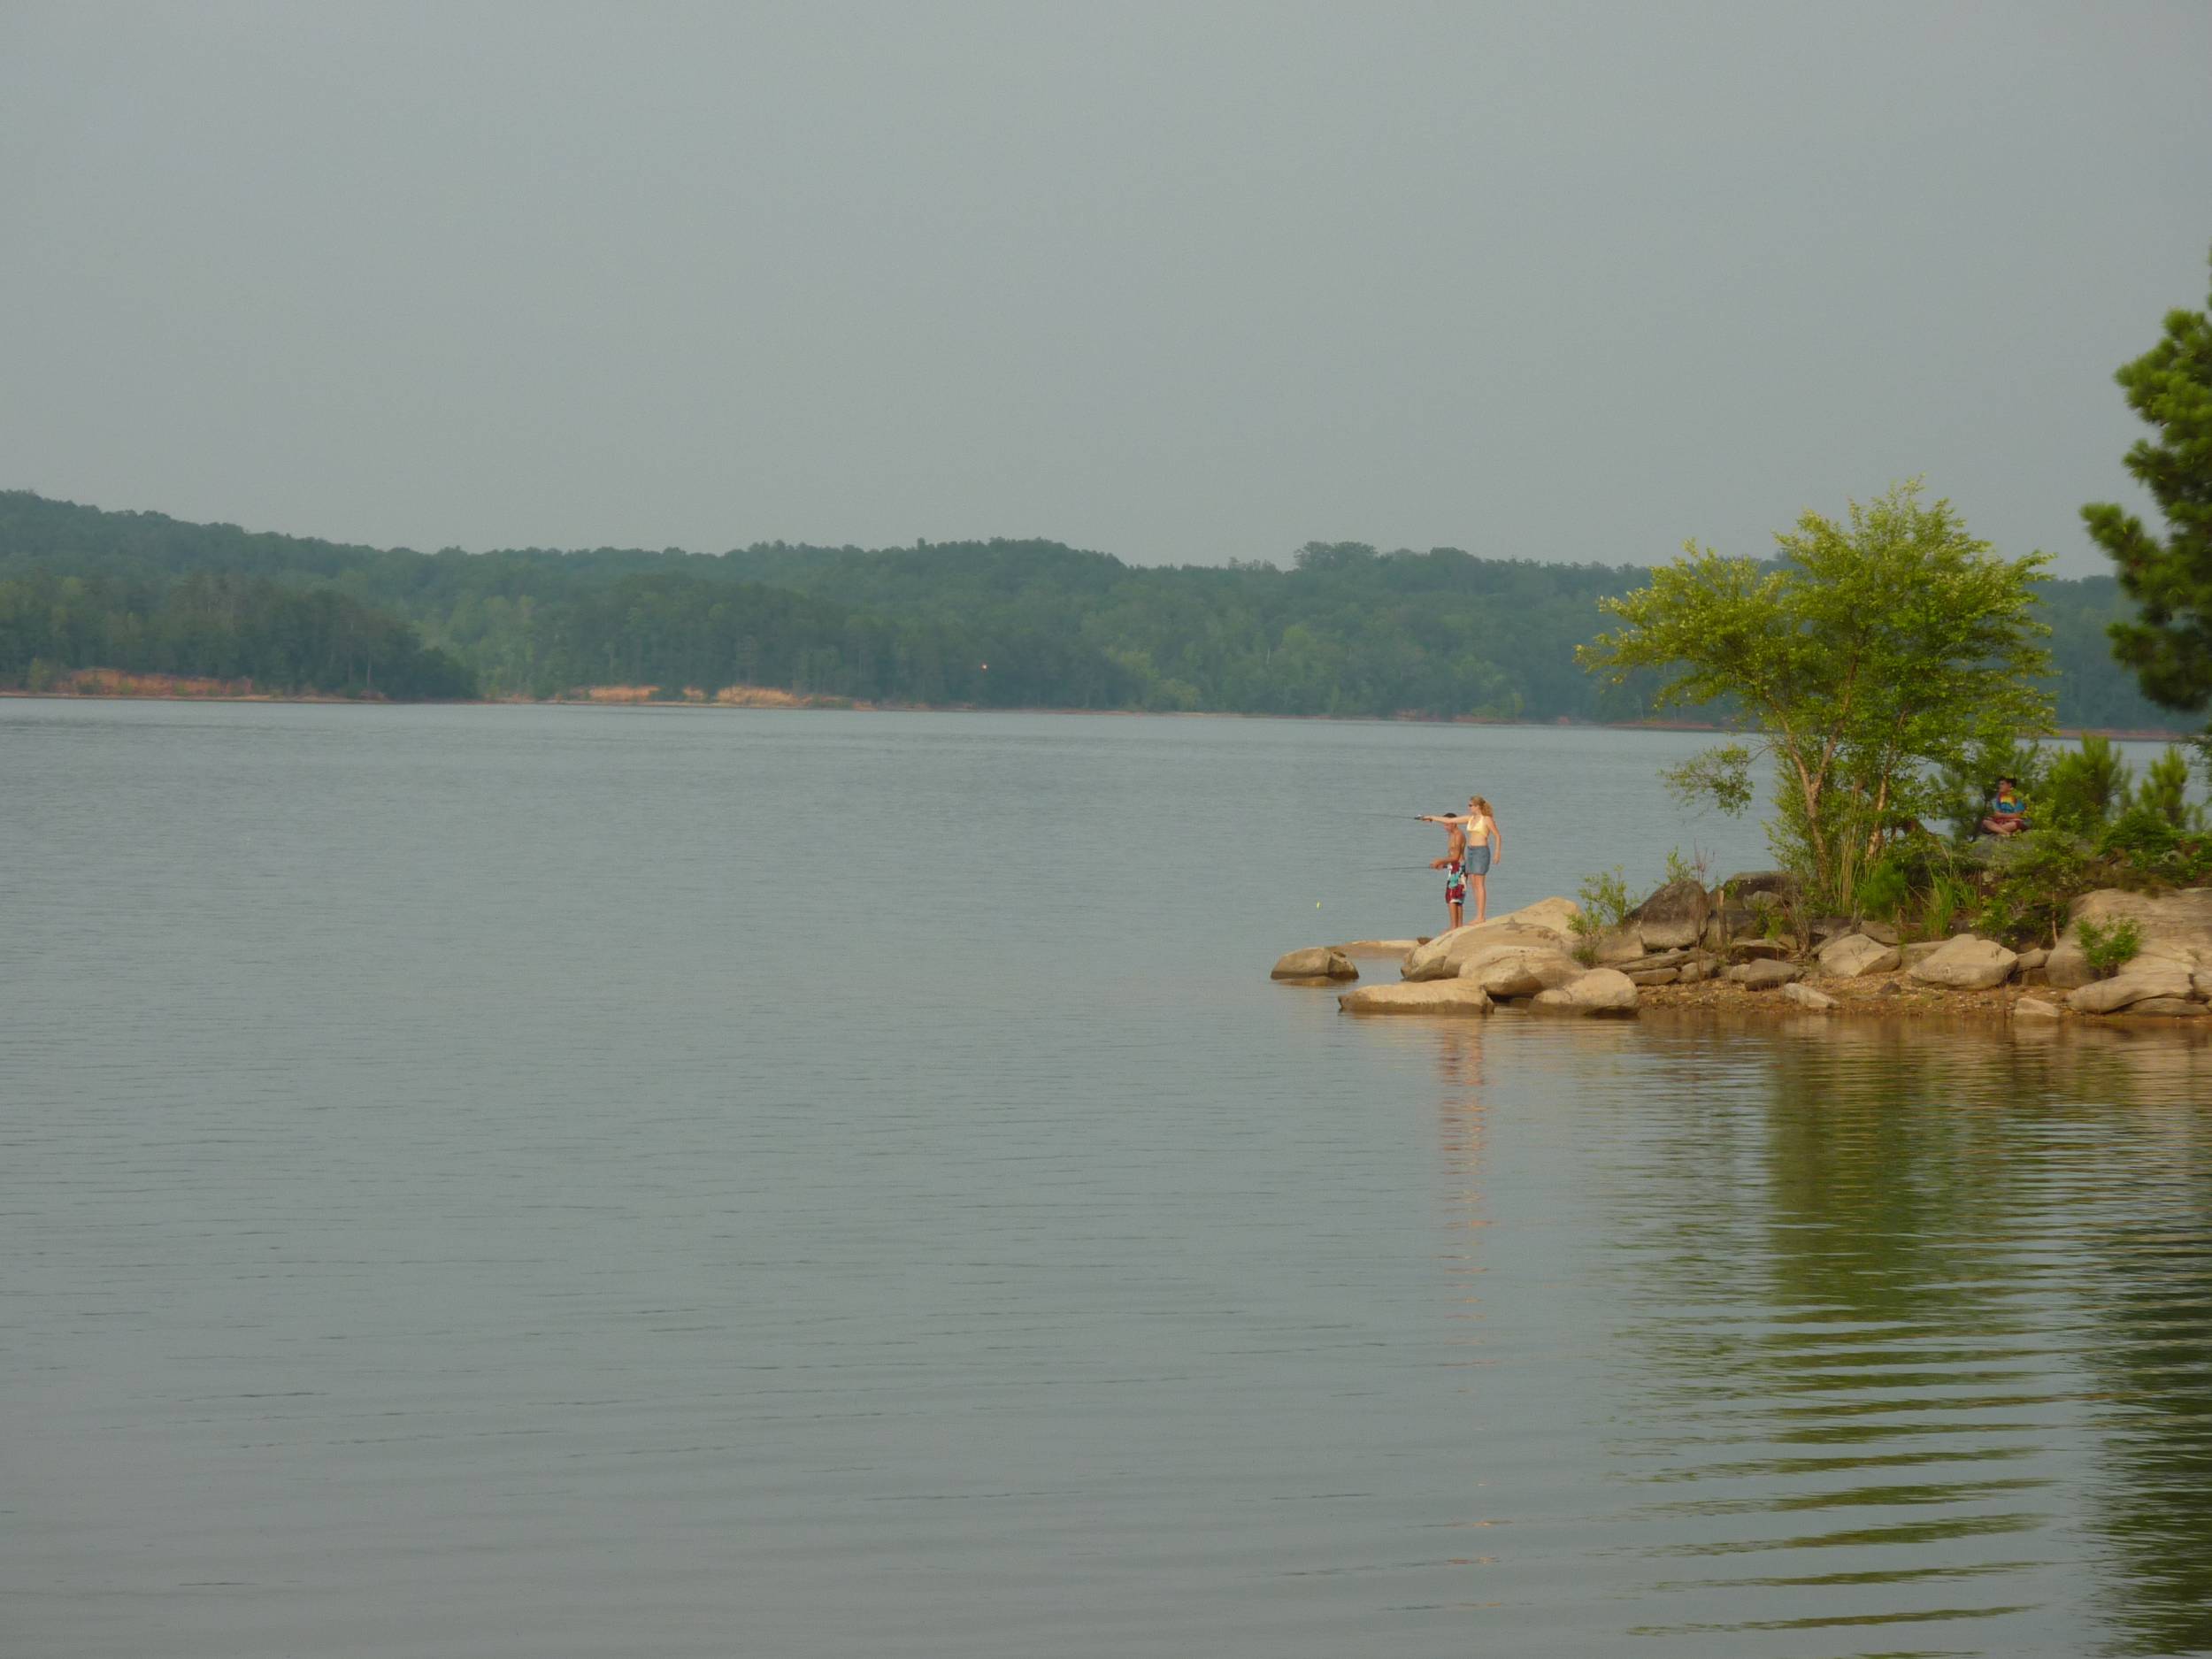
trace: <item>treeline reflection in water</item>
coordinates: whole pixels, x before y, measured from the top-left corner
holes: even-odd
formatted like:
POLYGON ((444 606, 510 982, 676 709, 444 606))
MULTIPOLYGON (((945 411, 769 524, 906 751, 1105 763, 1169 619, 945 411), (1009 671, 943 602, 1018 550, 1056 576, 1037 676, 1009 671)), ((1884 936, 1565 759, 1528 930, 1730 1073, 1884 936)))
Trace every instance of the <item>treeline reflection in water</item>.
MULTIPOLYGON (((1570 1079, 1569 1123, 1585 1159, 1571 1222, 1594 1229, 1624 1317, 1603 1350, 1603 1465, 1613 1503, 1588 1551, 1591 1592, 1624 1601, 1624 1631, 1660 1650, 1807 1654, 2206 1653, 2212 1639, 2212 1045, 2184 1034, 1985 1030, 1806 1018, 1755 1027, 1649 1017, 1634 1025, 1565 1027, 1503 1018, 1378 1037, 1434 1048, 1450 1225, 1489 1227, 1500 1137, 1529 1130, 1519 1100, 1540 1073, 1570 1079)), ((1478 1307, 1480 1248, 1460 1262, 1478 1307)))

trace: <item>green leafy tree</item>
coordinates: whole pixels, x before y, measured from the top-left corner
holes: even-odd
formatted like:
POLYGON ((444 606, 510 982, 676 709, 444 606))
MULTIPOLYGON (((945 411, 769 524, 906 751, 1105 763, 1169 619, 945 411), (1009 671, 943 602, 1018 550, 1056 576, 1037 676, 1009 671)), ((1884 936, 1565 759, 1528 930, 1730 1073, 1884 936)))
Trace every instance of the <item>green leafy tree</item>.
POLYGON ((1933 804, 1930 769, 1962 764, 1992 734, 2048 729, 2050 700, 2033 682, 2047 665, 2034 589, 2046 555, 2005 560, 1968 533, 1947 501, 1924 502, 1917 481, 1898 485, 1870 503, 1853 503, 1842 524, 1808 511, 1793 533, 1778 534, 1777 561, 1724 557, 1693 544, 1645 588, 1600 604, 1619 625, 1578 652, 1585 667, 1616 680, 1641 669, 1658 672, 1660 705, 1729 703, 1740 710, 1748 739, 1709 752, 1673 775, 1678 787, 1732 810, 1749 801, 1748 767, 1763 751, 1776 761, 1776 850, 1801 874, 1815 902, 1847 904, 1862 871, 1895 826, 1933 804))
POLYGON ((2148 490, 2167 521, 2162 542, 2135 516, 2111 503, 2091 504, 2081 510, 2090 534, 2117 565, 2120 585, 2140 609, 2140 619, 2111 625, 2116 656, 2134 670, 2146 695, 2169 708, 2200 711, 2212 701, 2212 311, 2174 310, 2164 319, 2164 337, 2149 351, 2116 372, 2131 406, 2156 434, 2136 442, 2124 458, 2129 471, 2148 490))

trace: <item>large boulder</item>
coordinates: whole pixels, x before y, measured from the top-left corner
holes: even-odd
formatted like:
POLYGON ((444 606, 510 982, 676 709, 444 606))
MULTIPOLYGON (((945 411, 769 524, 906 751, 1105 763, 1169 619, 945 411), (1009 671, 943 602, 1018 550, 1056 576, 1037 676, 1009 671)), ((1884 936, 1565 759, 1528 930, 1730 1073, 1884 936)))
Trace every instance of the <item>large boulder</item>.
POLYGON ((1899 949, 1881 942, 1861 932, 1833 938, 1817 952, 1821 973, 1832 978, 1848 979, 1894 970, 1901 964, 1901 954, 1899 949))
POLYGON ((2050 987, 2060 989, 2070 989, 2088 985, 2096 979, 2095 971, 2090 966, 2085 951, 2077 938, 2067 936, 2051 948, 2043 965, 2044 979, 2050 987))
POLYGON ((1771 870, 1757 872, 1739 872, 1720 884, 1723 893, 1747 904, 1755 901, 1786 902, 1800 889, 1797 879, 1787 872, 1771 870))
POLYGON ((1433 1014, 1475 1017, 1490 1012, 1493 1001, 1479 984, 1463 979, 1418 982, 1384 982, 1363 986, 1338 997, 1340 1010, 1355 1014, 1433 1014))
POLYGON ((2080 924, 2087 922, 2108 927, 2122 920, 2135 924, 2141 941, 2137 959, 2161 958, 2183 964, 2193 969, 2212 968, 2212 887, 2200 887, 2155 895, 2139 894, 2113 889, 2093 891, 2075 901, 2063 941, 2078 942, 2080 924))
POLYGON ((1910 970, 1911 977, 1921 981, 1957 989, 1988 989, 2008 980, 2017 959, 2015 953, 1996 941, 1962 934, 1945 941, 1940 948, 1915 964, 1910 970))
POLYGON ((1525 996, 1566 984, 1586 972, 1586 966, 1555 947, 1503 944, 1483 949, 1466 959, 1457 977, 1479 985, 1493 997, 1525 996))
POLYGON ((1633 1013, 1638 1004, 1638 987, 1624 974, 1610 968, 1599 968, 1583 973, 1559 987, 1540 991, 1534 998, 1532 1008, 1542 1012, 1584 1015, 1633 1013))
POLYGON ((1466 958, 1489 945, 1505 943, 1548 946, 1565 951, 1575 941, 1571 923, 1581 912, 1572 900, 1554 896, 1488 921, 1450 930, 1422 944, 1409 955, 1401 970, 1403 979, 1415 981, 1455 978, 1466 958))
POLYGON ((1340 949, 1330 947, 1313 947, 1290 952, 1280 957, 1271 971, 1271 978, 1277 980, 1318 980, 1337 981, 1358 979, 1358 971, 1340 949))
POLYGON ((1702 885, 1694 879, 1685 878, 1667 882, 1630 913, 1628 919, 1640 935, 1646 948, 1653 949, 1683 948, 1701 941, 1711 908, 1710 898, 1702 885))
POLYGON ((2185 998, 2166 997, 2154 997, 2141 1000, 2128 1006, 2124 1011, 2130 1017, 2146 1016, 2201 1018, 2212 1012, 2205 1004, 2185 998))
POLYGON ((2113 978, 2096 980, 2070 991, 2066 1001, 2078 1013, 2103 1014, 2121 1011, 2138 1002, 2155 998, 2189 999, 2193 990, 2192 970, 2182 964, 2163 959, 2137 957, 2113 978))

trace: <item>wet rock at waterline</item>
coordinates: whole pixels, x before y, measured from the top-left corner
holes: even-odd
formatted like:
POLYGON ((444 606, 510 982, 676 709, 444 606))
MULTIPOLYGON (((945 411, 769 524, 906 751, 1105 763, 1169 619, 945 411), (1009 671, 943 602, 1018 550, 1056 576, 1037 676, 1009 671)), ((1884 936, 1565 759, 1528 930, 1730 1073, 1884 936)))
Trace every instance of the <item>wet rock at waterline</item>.
POLYGON ((1489 1013, 1493 1001, 1479 984, 1461 978, 1425 981, 1385 982, 1364 986, 1339 996, 1340 1010, 1355 1014, 1436 1014, 1477 1016, 1489 1013))
POLYGON ((1271 971, 1271 978, 1277 980, 1334 982, 1358 979, 1358 970, 1340 949, 1328 947, 1315 947, 1294 950, 1280 957, 1271 971))

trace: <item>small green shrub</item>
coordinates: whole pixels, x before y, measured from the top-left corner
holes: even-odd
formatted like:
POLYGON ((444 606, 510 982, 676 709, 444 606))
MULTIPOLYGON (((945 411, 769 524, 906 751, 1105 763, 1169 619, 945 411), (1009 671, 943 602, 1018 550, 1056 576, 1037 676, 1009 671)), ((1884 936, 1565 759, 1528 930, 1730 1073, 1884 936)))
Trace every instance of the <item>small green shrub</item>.
POLYGON ((2061 755, 2050 766, 2041 801, 2030 799, 2027 809, 2032 823, 2092 834, 2106 825, 2129 801, 2132 770, 2120 757, 2108 739, 2089 733, 2083 737, 2080 750, 2061 755))
POLYGON ((2078 935, 2089 967, 2101 977, 2111 973, 2139 953, 2140 947, 2139 927, 2131 920, 2123 918, 2106 926, 2085 920, 2078 926, 2078 935))
POLYGON ((1896 857, 1885 856, 1864 874, 1857 890, 1857 907, 1861 916, 1893 920, 1899 915, 1909 894, 1909 884, 1905 867, 1896 857))
POLYGON ((1924 932, 1928 938, 1945 938, 1951 934, 1960 916, 1974 904, 1975 897, 1972 889, 1956 878, 1947 875, 1937 877, 1930 887, 1923 912, 1924 932))
POLYGON ((2005 845, 1994 870, 1993 883, 1976 916, 1976 926, 1984 933, 2012 943, 2055 942, 2073 901, 2092 884, 2089 862, 2082 844, 2064 833, 2039 828, 2024 832, 2005 845))
POLYGON ((1701 887, 1707 884, 1709 859, 1706 854, 1694 849, 1692 856, 1685 858, 1678 849, 1670 849, 1666 859, 1667 879, 1670 883, 1685 880, 1695 880, 1701 887))
POLYGON ((2187 757, 2177 746, 2169 745, 2159 757, 2149 764, 2130 803, 2130 813, 2154 814, 2179 832, 2200 827, 2204 812, 2188 802, 2189 768, 2187 757))
POLYGON ((1586 877, 1577 890, 1581 910, 1570 924, 1578 934, 1590 935, 1622 926, 1633 905, 1629 898, 1623 869, 1617 865, 1613 870, 1586 877))

